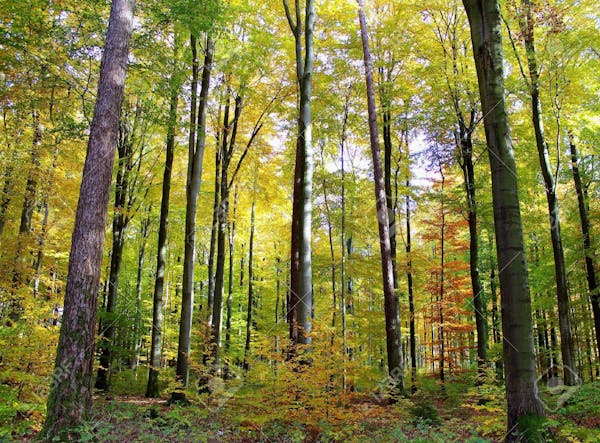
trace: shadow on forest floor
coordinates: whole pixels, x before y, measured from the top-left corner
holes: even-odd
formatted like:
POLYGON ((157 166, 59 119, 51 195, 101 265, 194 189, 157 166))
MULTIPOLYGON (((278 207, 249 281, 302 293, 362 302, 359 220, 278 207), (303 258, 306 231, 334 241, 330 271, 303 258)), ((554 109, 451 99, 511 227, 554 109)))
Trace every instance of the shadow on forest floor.
MULTIPOLYGON (((311 398, 290 390, 285 397, 279 392, 269 392, 268 386, 245 386, 228 401, 216 409, 206 395, 194 397, 191 407, 167 405, 166 399, 151 399, 129 395, 117 396, 109 395, 95 397, 93 416, 79 431, 80 441, 101 442, 276 442, 286 443, 339 442, 468 442, 475 443, 502 441, 505 417, 501 387, 487 386, 465 390, 456 385, 460 397, 455 396, 452 385, 443 397, 432 393, 421 393, 409 400, 401 398, 392 405, 387 399, 363 393, 340 394, 326 393, 311 398)), ((597 402, 600 384, 583 385, 575 399, 548 418, 548 427, 556 442, 600 442, 600 412, 597 402)), ((21 434, 3 435, 14 441, 34 441, 35 434, 30 430, 21 434)))

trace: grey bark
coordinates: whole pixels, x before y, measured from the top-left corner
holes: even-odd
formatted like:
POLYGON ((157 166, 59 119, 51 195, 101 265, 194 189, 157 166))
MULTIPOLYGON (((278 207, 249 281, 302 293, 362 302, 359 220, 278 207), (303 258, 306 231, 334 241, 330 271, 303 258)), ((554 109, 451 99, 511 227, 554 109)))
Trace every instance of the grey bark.
POLYGON ((314 59, 313 37, 315 14, 313 0, 306 0, 304 24, 302 22, 299 0, 295 0, 295 20, 292 16, 287 1, 283 0, 286 16, 295 40, 296 66, 296 76, 299 94, 298 129, 296 148, 296 162, 294 178, 290 280, 290 305, 288 319, 290 326, 290 337, 293 345, 297 344, 310 345, 311 339, 313 294, 312 287, 312 252, 311 248, 312 230, 312 188, 313 168, 312 125, 311 100, 314 59))
MULTIPOLYGON (((203 160, 206 136, 205 130, 206 126, 207 103, 209 90, 214 49, 214 43, 210 36, 206 36, 206 43, 197 118, 196 118, 198 70, 199 71, 197 54, 196 37, 192 35, 189 40, 192 50, 192 95, 190 119, 190 129, 188 153, 188 163, 186 187, 186 207, 185 238, 181 311, 179 330, 176 379, 184 388, 188 386, 189 376, 189 357, 190 351, 193 303, 195 240, 197 201, 200 190, 203 160)), ((172 393, 171 400, 177 402, 187 403, 184 391, 177 391, 172 393)))
POLYGON ((523 424, 526 417, 544 417, 544 410, 539 398, 536 380, 530 293, 519 202, 516 169, 504 97, 503 62, 499 5, 497 0, 463 0, 471 28, 471 37, 478 79, 492 179, 492 192, 501 296, 504 359, 507 400, 507 442, 518 441, 520 433, 531 431, 523 424))
POLYGON ((530 84, 531 110, 537 150, 544 183, 548 209, 549 222, 554 262, 557 300, 559 317, 560 343, 563 367, 568 368, 563 371, 564 384, 571 386, 577 384, 575 354, 570 315, 568 287, 560 223, 559 205, 554 175, 551 170, 548 155, 548 147, 545 136, 543 121, 542 105, 540 100, 539 75, 535 45, 534 32, 533 5, 531 0, 522 0, 525 10, 525 18, 522 27, 523 38, 527 55, 530 84))

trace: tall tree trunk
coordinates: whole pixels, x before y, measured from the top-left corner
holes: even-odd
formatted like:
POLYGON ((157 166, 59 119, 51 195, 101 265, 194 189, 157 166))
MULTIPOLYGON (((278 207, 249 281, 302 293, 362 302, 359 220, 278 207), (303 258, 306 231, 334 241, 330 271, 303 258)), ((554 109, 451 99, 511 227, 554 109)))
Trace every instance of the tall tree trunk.
MULTIPOLYGON (((199 69, 198 64, 196 37, 192 35, 189 40, 192 50, 192 95, 190 119, 190 130, 188 154, 188 164, 186 188, 186 210, 183 278, 181 301, 181 314, 179 331, 176 379, 184 388, 188 386, 189 374, 189 362, 193 306, 194 268, 197 199, 200 191, 203 159, 206 136, 205 129, 206 125, 207 103, 214 49, 214 45, 211 37, 207 35, 198 110, 198 118, 196 118, 196 109, 198 74, 199 69)), ((175 402, 187 403, 184 391, 176 391, 172 393, 171 400, 175 402)))
POLYGON ((48 441, 68 438, 90 413, 92 400, 91 389, 93 366, 97 300, 105 234, 105 227, 115 149, 126 73, 127 61, 133 18, 134 1, 130 0, 113 0, 102 61, 96 102, 91 127, 72 239, 63 315, 61 329, 42 438, 48 441))
POLYGON ((234 188, 234 196, 232 220, 228 230, 228 241, 229 259, 228 282, 228 293, 226 303, 226 331, 225 344, 226 350, 229 350, 230 346, 231 334, 232 308, 234 268, 234 256, 235 234, 236 222, 235 222, 237 207, 237 200, 238 196, 237 187, 234 188))
POLYGON ((298 130, 296 149, 296 163, 294 177, 290 281, 290 305, 288 318, 290 325, 290 337, 293 345, 297 344, 310 345, 311 339, 313 294, 312 285, 312 251, 311 247, 312 231, 312 186, 313 168, 312 127, 311 96, 312 92, 312 77, 314 61, 313 33, 315 16, 313 0, 305 0, 305 20, 302 24, 299 0, 295 0, 295 20, 292 16, 287 1, 283 0, 286 16, 295 40, 296 66, 296 73, 299 95, 298 130), (304 36, 304 51, 302 40, 304 36))
POLYGON ((589 212, 585 194, 579 169, 579 155, 572 134, 570 140, 571 165, 573 174, 573 178, 578 200, 578 205, 581 227, 583 238, 583 246, 585 257, 586 276, 591 300, 597 349, 597 355, 600 356, 600 293, 595 272, 594 254, 591 244, 591 226, 588 213, 589 212))
MULTIPOLYGON (((411 372, 411 391, 413 394, 417 391, 416 384, 417 372, 416 349, 415 307, 414 302, 413 283, 412 260, 411 219, 410 196, 410 176, 406 181, 407 190, 406 201, 406 244, 407 266, 406 272, 408 292, 409 310, 409 330, 410 350, 411 372)), ((411 158, 410 157, 407 151, 407 159, 411 158)))
POLYGON ((121 121, 120 136, 117 144, 118 156, 118 164, 115 188, 115 200, 112 227, 113 242, 110 257, 110 271, 109 275, 107 300, 99 336, 100 360, 95 387, 108 392, 112 367, 114 341, 116 330, 116 322, 115 315, 117 306, 118 290, 125 238, 125 232, 130 219, 128 212, 128 201, 130 201, 130 176, 133 160, 133 143, 126 132, 125 125, 121 121))
POLYGON ((476 323, 477 339, 477 354, 478 376, 483 376, 485 372, 484 368, 487 361, 487 330, 486 326, 487 322, 485 315, 485 304, 483 298, 483 287, 480 276, 479 269, 479 238, 477 224, 477 204, 474 173, 473 154, 472 132, 474 128, 474 112, 472 112, 470 128, 466 128, 461 117, 459 124, 459 142, 462 162, 461 163, 468 205, 469 247, 469 256, 471 285, 473 293, 473 304, 476 323))
POLYGON ((367 25, 362 0, 357 0, 363 50, 368 104, 370 142, 373 164, 376 204, 379 232, 383 285, 386 326, 386 337, 388 368, 389 374, 397 390, 403 393, 404 387, 400 331, 399 311, 398 300, 394 293, 393 268, 391 253, 386 193, 382 168, 374 90, 372 72, 372 61, 369 47, 367 25))
POLYGON ((516 169, 504 97, 503 64, 499 5, 497 0, 463 0, 470 25, 473 50, 478 79, 492 178, 492 190, 497 251, 500 272, 499 277, 501 290, 502 320, 504 340, 503 344, 507 398, 507 442, 517 441, 523 434, 531 431, 525 422, 528 415, 532 418, 544 416, 544 410, 539 398, 536 380, 530 293, 519 202, 516 169))
MULTIPOLYGON (((175 146, 175 139, 177 128, 177 114, 178 100, 181 86, 176 79, 176 75, 173 72, 170 83, 169 119, 167 123, 166 156, 163 177, 157 251, 157 260, 153 298, 153 309, 149 374, 146 392, 146 397, 153 398, 160 396, 158 378, 161 365, 161 346, 163 319, 163 300, 166 265, 166 258, 171 181, 175 146)), ((175 46, 175 56, 178 50, 176 41, 175 46)))
POLYGON ((346 262, 347 258, 346 249, 346 206, 345 157, 344 152, 346 148, 347 130, 351 89, 349 89, 347 94, 344 108, 342 128, 340 140, 341 180, 341 266, 341 280, 340 285, 341 293, 340 295, 342 332, 342 359, 344 367, 343 370, 342 387, 344 393, 347 388, 347 371, 345 366, 348 352, 347 337, 347 316, 346 293, 346 262))
POLYGON ((438 306, 439 314, 438 338, 439 342, 439 370, 442 392, 445 392, 445 351, 444 316, 445 277, 445 254, 446 218, 445 195, 445 177, 442 164, 440 163, 439 168, 439 172, 441 176, 441 213, 440 236, 440 275, 438 299, 439 307, 438 306))
POLYGON ((211 340, 213 364, 218 372, 220 364, 220 357, 222 314, 225 266, 225 242, 228 224, 229 202, 230 187, 228 171, 235 146, 238 123, 242 107, 242 98, 238 95, 235 100, 234 116, 232 120, 229 119, 230 108, 229 97, 225 108, 221 145, 221 171, 220 180, 217 234, 217 248, 213 306, 211 340))
POLYGON ((250 364, 249 362, 251 345, 252 319, 252 312, 254 303, 253 280, 253 259, 254 241, 255 219, 255 201, 253 198, 251 213, 251 225, 249 245, 248 274, 248 300, 247 307, 246 330, 246 335, 244 351, 244 359, 243 366, 245 371, 250 370, 250 364))
POLYGON ((20 319, 23 309, 21 297, 17 294, 20 287, 28 276, 24 278, 24 274, 29 274, 29 269, 30 265, 28 257, 28 252, 30 248, 30 236, 32 225, 32 219, 34 210, 36 203, 36 197, 38 185, 38 177, 40 173, 40 153, 43 135, 39 119, 39 113, 33 106, 31 111, 33 135, 30 152, 30 160, 31 164, 29 168, 25 188, 20 218, 12 284, 9 318, 14 322, 20 319))
MULTIPOLYGON (((332 318, 331 325, 332 329, 331 340, 331 344, 333 345, 335 336, 335 332, 337 309, 336 277, 336 266, 333 242, 333 228, 332 217, 329 202, 329 196, 327 190, 327 183, 324 175, 322 181, 323 194, 325 206, 325 213, 327 228, 329 248, 331 264, 331 277, 332 299, 332 318)), ((324 144, 321 150, 321 164, 325 170, 324 144)))
POLYGON ((132 354, 130 367, 132 370, 136 370, 138 365, 138 360, 141 343, 142 311, 143 272, 145 260, 148 233, 151 221, 150 217, 152 209, 152 204, 150 204, 147 209, 147 213, 146 217, 142 223, 140 235, 140 243, 138 251, 138 257, 136 281, 136 307, 134 319, 133 342, 131 349, 132 354))
POLYGON ((385 68, 380 68, 382 86, 379 88, 380 94, 380 101, 382 108, 381 112, 383 123, 382 127, 383 131, 384 157, 384 180, 389 228, 390 245, 392 264, 394 289, 398 289, 397 266, 396 228, 395 223, 395 204, 393 196, 391 176, 392 152, 392 124, 391 101, 387 87, 383 84, 391 82, 391 71, 385 79, 385 68))
POLYGON ((218 224, 218 216, 220 200, 220 187, 221 159, 220 132, 222 131, 217 131, 217 141, 215 151, 215 170, 214 187, 213 210, 210 242, 208 262, 208 284, 207 307, 207 324, 209 329, 212 327, 215 279, 214 273, 214 269, 218 224))
POLYGON ((544 132, 542 106, 540 98, 539 81, 539 72, 537 64, 534 35, 533 5, 531 0, 522 0, 525 10, 525 17, 523 35, 527 56, 530 79, 531 113, 540 165, 542 172, 547 200, 550 229, 553 252, 559 317, 560 343, 562 358, 564 384, 571 386, 577 383, 575 355, 570 315, 568 287, 561 233, 558 197, 556 191, 555 179, 550 167, 548 155, 548 148, 544 132))

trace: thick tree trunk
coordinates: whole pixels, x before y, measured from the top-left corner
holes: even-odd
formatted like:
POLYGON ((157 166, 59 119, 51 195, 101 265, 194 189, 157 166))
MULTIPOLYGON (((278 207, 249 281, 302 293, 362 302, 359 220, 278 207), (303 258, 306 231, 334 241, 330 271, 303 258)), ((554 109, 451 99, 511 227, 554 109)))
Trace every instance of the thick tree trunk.
POLYGON ((539 398, 536 380, 530 293, 519 202, 516 169, 504 97, 503 64, 499 5, 497 1, 487 0, 463 0, 470 24, 473 49, 478 78, 492 178, 492 190, 497 251, 500 272, 499 276, 501 291, 504 360, 506 377, 508 431, 506 440, 512 442, 520 438, 518 434, 530 431, 525 423, 528 417, 544 417, 544 410, 539 398))
POLYGON ((373 171, 374 175, 376 204, 379 232, 385 310, 387 355, 389 374, 397 390, 403 393, 404 387, 400 332, 399 309, 398 300, 394 294, 393 267, 391 253, 386 193, 382 168, 374 90, 372 74, 372 63, 369 46, 366 20, 362 0, 357 0, 365 68, 365 77, 367 92, 369 123, 370 143, 373 162, 373 171))
POLYGON ((146 393, 146 397, 153 398, 160 396, 158 378, 161 365, 161 349, 163 317, 163 300, 166 265, 166 258, 171 181, 175 146, 175 140, 177 125, 177 110, 180 87, 179 83, 173 79, 177 76, 173 73, 171 81, 171 93, 169 107, 169 117, 167 129, 165 166, 164 168, 159 226, 158 233, 157 260, 153 298, 153 311, 149 375, 146 393))
POLYGON ((89 414, 92 402, 91 389, 93 365, 97 299, 105 233, 105 226, 120 113, 126 72, 129 43, 133 21, 134 2, 130 0, 113 0, 100 72, 98 91, 90 133, 72 239, 62 324, 42 438, 48 441, 67 439, 89 414))
POLYGON ((312 92, 312 77, 314 61, 313 33, 315 16, 313 0, 305 0, 305 22, 303 27, 301 16, 299 0, 295 0, 295 21, 292 17, 286 0, 283 1, 289 24, 295 39, 296 63, 296 74, 299 92, 298 131, 296 149, 296 161, 294 181, 290 281, 290 305, 288 318, 290 325, 290 337, 293 345, 297 344, 310 345, 311 339, 313 294, 312 285, 312 188, 313 168, 312 127, 311 96, 312 92), (302 42, 304 36, 304 52, 302 42))
POLYGON ((578 207, 579 211, 581 228, 583 237, 583 248, 585 256, 586 277, 591 300, 597 349, 597 355, 600 356, 600 294, 595 271, 594 254, 591 243, 591 226, 588 213, 589 212, 583 187, 581 176, 579 170, 579 154, 572 135, 570 141, 571 164, 573 175, 574 183, 578 199, 578 207))
MULTIPOLYGON (((198 63, 196 37, 192 35, 190 39, 193 59, 192 64, 192 94, 187 178, 186 189, 186 207, 185 238, 181 312, 179 332, 176 379, 184 388, 188 386, 189 374, 189 357, 190 353, 193 301, 195 242, 197 200, 200 190, 203 159, 206 136, 205 130, 206 124, 207 105, 214 48, 213 41, 209 35, 206 39, 206 43, 198 110, 198 116, 196 120, 196 102, 198 75, 199 68, 198 63)), ((171 398, 172 401, 186 403, 187 399, 183 391, 174 391, 171 398)))
POLYGON ((571 386, 577 384, 575 353, 571 327, 568 288, 564 254, 561 235, 559 206, 554 176, 551 170, 548 155, 548 148, 544 132, 542 108, 539 87, 539 74, 536 55, 534 35, 533 6, 531 0, 523 0, 523 4, 526 8, 523 35, 527 55, 530 80, 530 88, 532 119, 540 165, 542 172, 547 200, 550 229, 553 252, 556 284, 556 293, 558 304, 560 339, 563 369, 563 376, 565 384, 571 386))

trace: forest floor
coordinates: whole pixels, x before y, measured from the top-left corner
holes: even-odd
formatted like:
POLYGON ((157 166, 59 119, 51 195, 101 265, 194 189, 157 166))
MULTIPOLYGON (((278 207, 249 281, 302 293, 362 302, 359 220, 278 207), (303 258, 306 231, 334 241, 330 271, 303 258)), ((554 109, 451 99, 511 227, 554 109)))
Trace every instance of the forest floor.
MULTIPOLYGON (((245 384, 230 395, 225 391, 212 398, 205 394, 195 396, 189 406, 168 405, 167 399, 149 399, 136 395, 108 395, 95 397, 93 415, 79 431, 79 441, 102 442, 274 442, 286 443, 315 442, 464 442, 477 443, 503 441, 505 427, 504 399, 501 386, 489 385, 474 387, 456 383, 447 385, 443 396, 438 390, 419 393, 409 400, 402 397, 392 405, 387 399, 366 393, 307 395, 289 391, 284 396, 266 386, 245 384)), ((549 411, 547 423, 548 441, 565 442, 600 442, 600 383, 582 385, 559 409, 549 411)), ((4 423, 0 431, 8 432, 7 425, 13 429, 9 434, 0 432, 0 441, 34 441, 37 426, 31 426, 35 418, 22 416, 20 422, 4 423)), ((551 409, 554 399, 547 399, 547 406, 551 409)))

